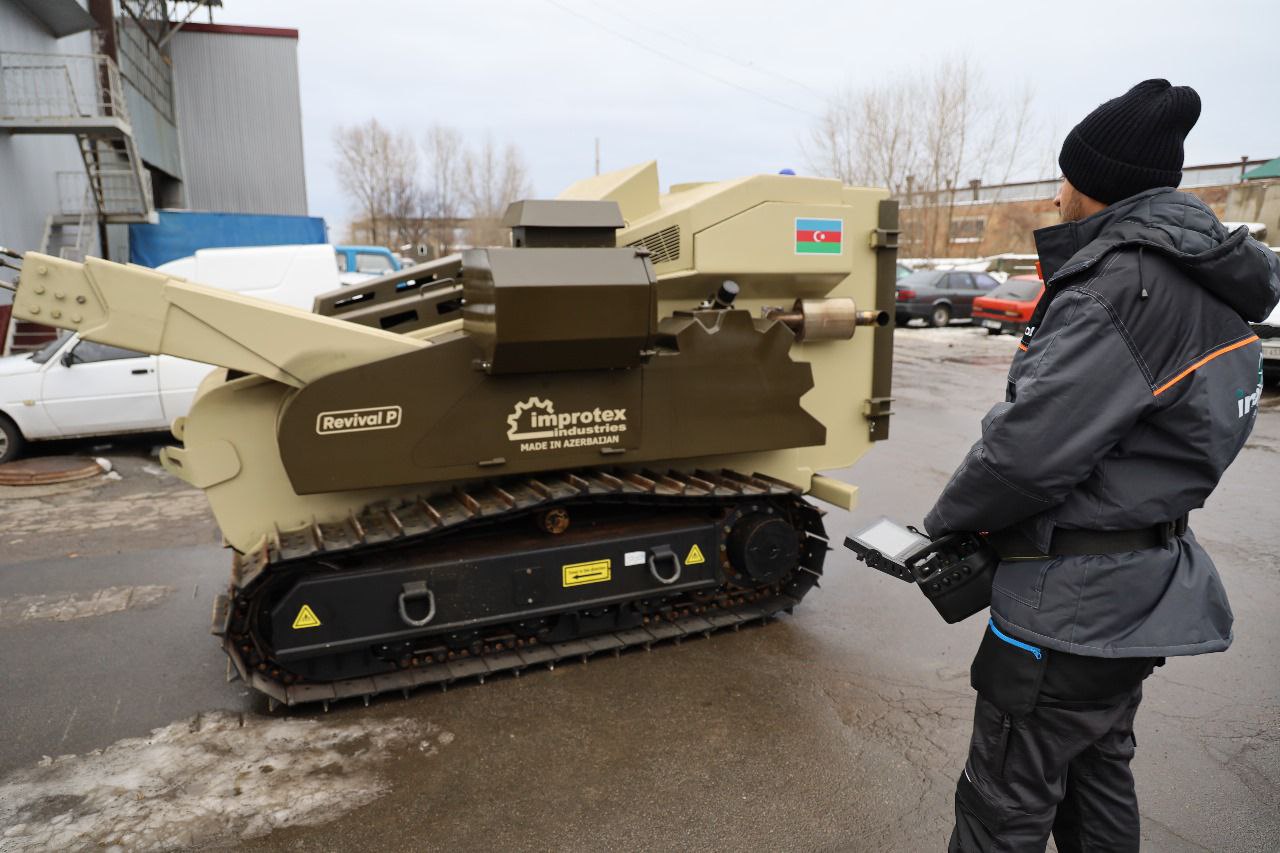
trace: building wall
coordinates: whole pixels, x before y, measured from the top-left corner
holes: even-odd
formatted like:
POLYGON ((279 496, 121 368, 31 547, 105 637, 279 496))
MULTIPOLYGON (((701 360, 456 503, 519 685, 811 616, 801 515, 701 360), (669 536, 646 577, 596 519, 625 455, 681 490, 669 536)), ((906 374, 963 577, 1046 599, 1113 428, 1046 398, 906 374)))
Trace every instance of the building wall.
POLYGON ((176 114, 181 146, 185 206, 192 210, 303 215, 307 213, 303 153, 296 31, 214 25, 189 25, 172 38, 176 114))
MULTIPOLYGON (((1034 230, 1059 223, 1059 215, 1051 198, 979 201, 965 200, 950 204, 920 204, 903 207, 900 212, 901 233, 899 254, 903 257, 981 257, 1003 253, 1032 253, 1036 251, 1033 236, 1034 230)), ((1228 219, 1227 200, 1232 186, 1193 186, 1183 190, 1199 197, 1221 218, 1228 219)))
POLYGON ((1280 180, 1251 180, 1232 187, 1226 205, 1225 218, 1234 221, 1262 223, 1267 229, 1264 239, 1269 245, 1280 246, 1280 180))
MULTIPOLYGON (((116 59, 122 79, 136 149, 146 164, 173 179, 180 180, 182 176, 179 137, 173 118, 172 72, 162 53, 154 47, 136 23, 121 13, 116 20, 116 59)), ((156 205, 162 204, 161 192, 157 192, 156 205)))
MULTIPOLYGON (((60 209, 56 177, 58 171, 84 172, 74 137, 67 135, 16 135, 0 131, 0 244, 23 251, 40 249, 46 216, 58 213, 60 209)), ((12 0, 0 0, 0 52, 22 52, 87 54, 92 52, 91 33, 84 32, 57 39, 20 5, 12 0)), ((10 292, 0 289, 0 302, 8 301, 10 292)))

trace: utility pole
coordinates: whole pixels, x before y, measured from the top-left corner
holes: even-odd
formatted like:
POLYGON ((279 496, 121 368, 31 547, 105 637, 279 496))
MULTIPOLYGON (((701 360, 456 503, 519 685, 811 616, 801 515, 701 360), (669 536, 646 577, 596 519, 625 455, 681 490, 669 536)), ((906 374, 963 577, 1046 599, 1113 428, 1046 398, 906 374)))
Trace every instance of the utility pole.
POLYGON ((595 175, 600 175, 600 142, 599 137, 595 137, 595 175))

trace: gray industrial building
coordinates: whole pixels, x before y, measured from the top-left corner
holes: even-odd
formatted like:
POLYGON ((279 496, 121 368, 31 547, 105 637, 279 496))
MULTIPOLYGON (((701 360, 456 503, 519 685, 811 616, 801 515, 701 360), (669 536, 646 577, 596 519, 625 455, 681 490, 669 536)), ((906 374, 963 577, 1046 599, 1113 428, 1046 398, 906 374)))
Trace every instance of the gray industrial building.
MULTIPOLYGON (((129 261, 129 224, 157 222, 157 208, 229 213, 305 215, 308 209, 304 176, 296 29, 215 25, 211 20, 220 0, 0 0, 0 245, 78 258, 91 254, 129 261)), ((0 307, 8 300, 8 292, 0 289, 0 307)))
POLYGON ((178 113, 177 127, 182 161, 183 208, 212 211, 306 215, 307 211, 297 56, 297 30, 188 23, 172 39, 174 95, 178 113))

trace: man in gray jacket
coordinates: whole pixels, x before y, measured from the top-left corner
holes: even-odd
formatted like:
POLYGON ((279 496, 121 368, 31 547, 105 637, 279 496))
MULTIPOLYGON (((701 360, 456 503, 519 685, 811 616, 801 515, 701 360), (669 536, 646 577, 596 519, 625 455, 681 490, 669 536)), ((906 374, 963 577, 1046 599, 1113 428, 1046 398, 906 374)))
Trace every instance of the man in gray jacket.
POLYGON ((958 783, 952 850, 1044 850, 1051 832, 1060 851, 1139 849, 1139 820, 1130 761, 1134 753, 1133 724, 1144 678, 1166 657, 1224 651, 1232 641, 1232 614, 1217 570, 1188 527, 1187 513, 1202 506, 1252 429, 1262 385, 1260 344, 1246 321, 1263 319, 1280 300, 1280 261, 1242 228, 1229 233, 1200 199, 1174 190, 1181 179, 1184 138, 1198 119, 1201 101, 1193 89, 1150 79, 1092 111, 1066 138, 1059 159, 1064 179, 1056 202, 1064 222, 1035 233, 1046 288, 1010 367, 1006 399, 983 419, 982 433, 924 521, 932 537, 955 531, 985 531, 1001 556, 992 591, 991 618, 970 674, 978 695, 969 757, 958 783))

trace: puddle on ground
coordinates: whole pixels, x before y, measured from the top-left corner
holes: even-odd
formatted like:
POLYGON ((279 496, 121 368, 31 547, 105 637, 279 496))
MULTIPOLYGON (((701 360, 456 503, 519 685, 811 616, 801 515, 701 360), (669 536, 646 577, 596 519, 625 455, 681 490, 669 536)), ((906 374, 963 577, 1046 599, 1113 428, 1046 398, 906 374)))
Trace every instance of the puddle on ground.
POLYGON ((122 740, 100 751, 45 759, 0 781, 0 850, 15 852, 83 849, 145 851, 184 848, 262 836, 280 827, 325 823, 377 799, 391 787, 378 766, 393 754, 418 754, 426 760, 453 742, 453 735, 433 724, 402 718, 333 724, 314 720, 261 718, 218 711, 154 730, 147 737, 122 740))

